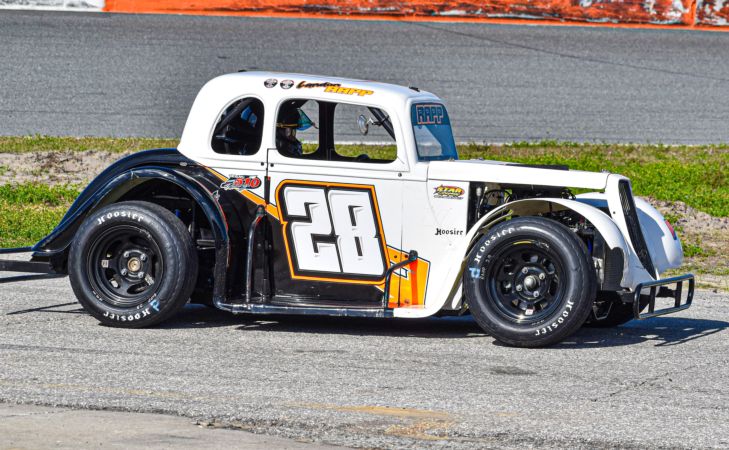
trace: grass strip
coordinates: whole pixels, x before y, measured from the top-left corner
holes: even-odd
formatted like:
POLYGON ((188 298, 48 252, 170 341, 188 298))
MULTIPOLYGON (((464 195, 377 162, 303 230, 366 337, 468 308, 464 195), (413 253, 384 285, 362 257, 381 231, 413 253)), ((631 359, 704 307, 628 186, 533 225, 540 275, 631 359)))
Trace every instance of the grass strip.
POLYGON ((0 247, 19 247, 33 245, 48 234, 60 221, 70 204, 51 206, 34 204, 20 205, 0 200, 0 247))
POLYGON ((39 184, 24 183, 12 185, 0 185, 0 247, 20 247, 34 244, 49 233, 60 221, 73 201, 78 196, 80 189, 76 186, 51 186, 39 184))
POLYGON ((175 139, 135 138, 109 138, 87 137, 60 137, 37 135, 31 136, 0 136, 0 153, 19 153, 65 151, 104 151, 120 153, 156 148, 175 148, 179 141, 175 139))

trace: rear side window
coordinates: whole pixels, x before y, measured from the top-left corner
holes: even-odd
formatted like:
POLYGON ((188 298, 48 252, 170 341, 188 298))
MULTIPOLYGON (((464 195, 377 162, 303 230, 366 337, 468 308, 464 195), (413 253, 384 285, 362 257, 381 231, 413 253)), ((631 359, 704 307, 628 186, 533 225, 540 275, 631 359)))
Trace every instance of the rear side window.
POLYGON ((248 156, 257 153, 261 144, 263 131, 264 108, 261 101, 255 98, 244 98, 230 105, 222 114, 214 129, 211 145, 216 153, 248 156))

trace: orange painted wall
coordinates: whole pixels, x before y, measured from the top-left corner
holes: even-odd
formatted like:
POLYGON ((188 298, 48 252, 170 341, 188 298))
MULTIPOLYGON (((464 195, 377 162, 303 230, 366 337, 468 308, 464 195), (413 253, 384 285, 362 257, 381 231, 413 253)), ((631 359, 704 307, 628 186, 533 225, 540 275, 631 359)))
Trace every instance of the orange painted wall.
POLYGON ((491 19, 500 18, 561 21, 572 21, 598 23, 685 25, 703 24, 718 25, 726 24, 729 13, 729 1, 717 11, 713 9, 725 3, 721 0, 489 0, 484 1, 468 0, 412 0, 396 2, 383 0, 107 0, 105 10, 113 12, 216 14, 328 16, 414 18, 491 19))

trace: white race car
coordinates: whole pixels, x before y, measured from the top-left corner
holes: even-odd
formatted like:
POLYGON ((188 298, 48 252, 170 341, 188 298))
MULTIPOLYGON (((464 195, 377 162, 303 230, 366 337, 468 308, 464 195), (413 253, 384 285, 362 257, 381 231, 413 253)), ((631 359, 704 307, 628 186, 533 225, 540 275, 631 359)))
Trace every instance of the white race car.
POLYGON ((111 326, 140 327, 154 325, 170 317, 190 300, 234 313, 291 314, 416 318, 471 313, 478 324, 495 339, 514 346, 536 347, 560 342, 585 324, 608 326, 685 309, 691 304, 694 282, 692 274, 663 280, 659 275, 682 264, 682 247, 671 225, 648 203, 632 196, 630 180, 617 174, 574 171, 558 166, 535 166, 483 160, 459 160, 446 108, 441 98, 420 89, 366 81, 286 73, 244 72, 215 77, 202 88, 191 110, 178 148, 138 152, 111 165, 84 190, 55 230, 33 247, 3 251, 34 251, 32 262, 0 262, 0 269, 69 274, 73 289, 83 307, 100 321, 111 326), (670 307, 655 311, 655 297, 670 297, 670 307), (596 191, 573 196, 570 188, 596 191))

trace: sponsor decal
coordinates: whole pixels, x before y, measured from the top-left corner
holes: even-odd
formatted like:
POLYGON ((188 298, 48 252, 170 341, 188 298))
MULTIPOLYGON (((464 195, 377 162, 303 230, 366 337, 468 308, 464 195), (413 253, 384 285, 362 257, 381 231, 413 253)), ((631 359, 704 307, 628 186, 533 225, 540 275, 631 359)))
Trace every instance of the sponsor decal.
POLYGON ((436 228, 435 235, 435 236, 448 235, 463 235, 464 231, 462 230, 457 229, 453 228, 449 229, 436 228))
POLYGON ((280 85, 282 89, 290 89, 294 84, 293 80, 282 80, 280 83, 280 85))
POLYGON ((371 90, 353 88, 342 86, 341 83, 319 82, 310 82, 302 81, 297 85, 297 89, 308 88, 324 88, 324 92, 345 95, 353 95, 362 96, 371 95, 375 92, 371 90))
POLYGON ((444 108, 442 105, 434 104, 418 104, 416 107, 416 125, 439 125, 443 123, 444 115, 444 108))
POLYGON ((233 175, 220 185, 220 188, 226 190, 245 191, 243 190, 255 189, 261 186, 261 182, 260 178, 256 176, 238 175, 233 175))
POLYGON ((323 82, 310 82, 302 81, 297 85, 297 89, 306 88, 318 88, 337 87, 341 87, 341 84, 337 83, 323 82))
POLYGON ((339 86, 330 86, 326 88, 324 92, 329 93, 341 94, 348 95, 356 95, 361 96, 372 95, 375 91, 370 90, 351 88, 339 86))
POLYGON ((457 199, 461 199, 465 193, 464 189, 456 186, 451 186, 441 185, 435 188, 434 197, 435 198, 457 199))
POLYGON ((264 81, 264 86, 267 88, 271 88, 275 87, 278 83, 278 80, 273 78, 271 78, 264 81))

